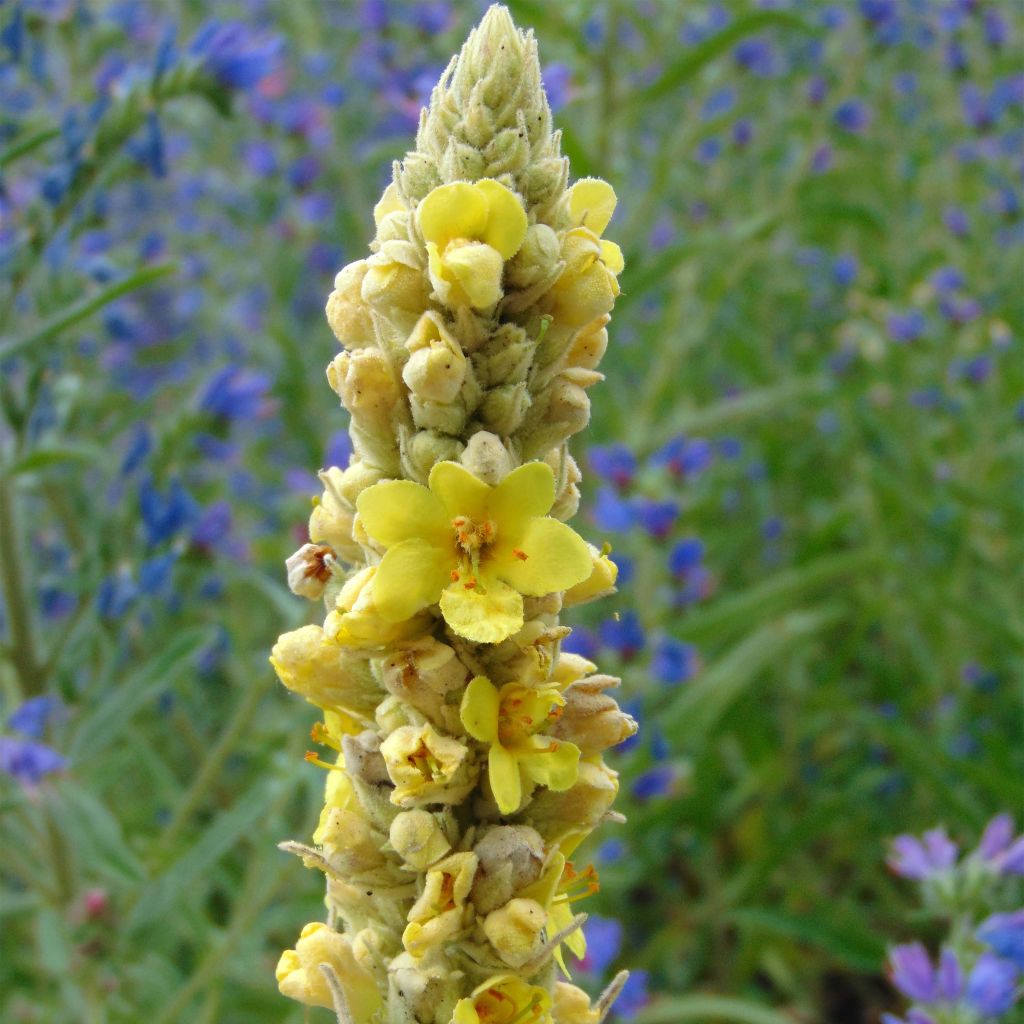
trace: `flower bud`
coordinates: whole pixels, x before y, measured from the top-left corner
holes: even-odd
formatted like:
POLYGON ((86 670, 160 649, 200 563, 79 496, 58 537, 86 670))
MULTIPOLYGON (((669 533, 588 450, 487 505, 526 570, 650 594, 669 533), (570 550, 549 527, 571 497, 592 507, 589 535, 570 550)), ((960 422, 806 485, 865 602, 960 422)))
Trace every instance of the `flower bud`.
POLYGON ((369 265, 366 260, 360 260, 343 267, 335 277, 334 288, 327 301, 326 314, 328 322, 336 337, 346 349, 352 350, 375 345, 374 330, 368 307, 362 297, 361 290, 369 265))
POLYGON ((328 546, 313 544, 305 544, 285 561, 289 588, 295 595, 317 600, 322 596, 327 583, 331 577, 331 566, 334 561, 334 551, 328 546))
POLYGON ((599 1009, 591 1007, 590 998, 586 992, 574 985, 558 981, 555 985, 553 1004, 553 1015, 558 1024, 600 1024, 602 1014, 599 1009))
POLYGON ((531 402, 531 397, 525 383, 499 386, 488 392, 479 410, 480 419, 484 426, 498 435, 507 436, 515 432, 521 425, 531 402))
POLYGON ((316 625, 308 625, 280 636, 273 648, 270 660, 281 682, 288 688, 320 706, 337 706, 362 715, 372 715, 381 694, 367 663, 328 638, 323 629, 316 625))
POLYGON ((472 900, 479 914, 486 914, 505 904, 520 890, 538 879, 544 864, 545 850, 542 838, 531 826, 497 826, 489 830, 473 847, 480 863, 473 884, 472 900))
POLYGON ((333 1003, 329 987, 319 964, 326 963, 332 967, 345 995, 349 1010, 355 1020, 367 1020, 376 1013, 382 1001, 373 977, 355 960, 349 938, 333 930, 323 923, 316 922, 304 926, 294 950, 286 950, 282 955, 276 968, 276 977, 281 994, 310 1006, 332 1009, 333 1003))
POLYGON ((466 684, 469 673, 451 647, 427 635, 394 653, 381 664, 380 675, 384 687, 393 695, 422 713, 436 725, 450 732, 460 728, 457 702, 451 698, 466 684))
POLYGON ((594 545, 588 545, 593 563, 593 568, 589 577, 581 583, 569 589, 563 596, 563 607, 569 607, 590 602, 608 595, 615 591, 618 568, 605 551, 597 549, 594 545))
POLYGON ((551 289, 551 313, 557 322, 572 327, 579 327, 610 311, 619 292, 616 276, 603 260, 601 240, 588 228, 577 228, 567 232, 563 240, 561 254, 566 267, 551 289))
POLYGON ((361 550, 352 537, 353 508, 340 497, 343 471, 336 466, 320 472, 320 478, 325 486, 322 496, 317 500, 309 519, 309 535, 314 544, 325 546, 333 551, 334 555, 346 562, 353 563, 361 557, 361 550))
POLYGON ((570 739, 580 747, 583 757, 592 756, 620 743, 636 733, 638 724, 627 714, 622 712, 615 700, 603 692, 620 684, 618 679, 604 675, 594 675, 574 682, 563 691, 566 702, 559 720, 550 732, 555 738, 570 739))
POLYGON ((580 499, 579 483, 582 479, 582 475, 574 458, 563 447, 550 450, 544 459, 554 470, 557 480, 562 479, 564 483, 556 498, 549 515, 564 521, 571 519, 578 510, 580 499))
POLYGON ((532 362, 536 346, 523 329, 513 324, 502 323, 473 357, 473 365, 481 386, 488 387, 525 382, 532 362))
POLYGON ((506 447, 498 437, 488 431, 477 431, 469 440, 460 460, 463 466, 488 485, 495 486, 514 468, 511 457, 506 447))
POLYGON ((402 466, 413 479, 426 481, 433 466, 440 461, 458 461, 465 445, 458 439, 433 430, 419 430, 405 438, 402 448, 402 466))
POLYGON ((451 847, 450 843, 434 815, 422 808, 401 812, 396 816, 391 826, 389 837, 392 845, 398 854, 409 867, 417 871, 424 871, 431 865, 447 854, 451 847))
MULTIPOLYGON (((368 261, 369 266, 361 286, 361 296, 364 302, 386 315, 394 312, 419 314, 428 306, 428 282, 422 270, 388 258, 388 253, 383 249, 368 261)), ((389 242, 384 245, 389 247, 395 243, 389 242)))
POLYGON ((596 319, 592 323, 580 328, 572 340, 566 354, 566 365, 590 369, 596 368, 606 351, 608 343, 608 333, 605 325, 610 318, 605 315, 596 319))
POLYGON ((537 956, 544 944, 544 930, 549 916, 534 899, 514 898, 504 906, 490 913, 485 919, 483 927, 486 936, 502 960, 512 967, 519 968, 537 956))
POLYGON ((569 836, 584 835, 592 831, 609 810, 618 791, 618 775, 602 762, 580 760, 577 784, 561 793, 546 788, 535 794, 529 809, 530 821, 548 844, 555 844, 569 836))
POLYGON ((557 235, 548 225, 540 223, 529 226, 523 245, 510 262, 506 274, 506 278, 510 285, 518 289, 525 289, 550 278, 561 260, 561 251, 557 235))
POLYGON ((404 808, 433 803, 452 804, 461 802, 476 782, 477 768, 469 759, 469 750, 458 740, 438 733, 428 724, 421 727, 407 726, 394 730, 380 746, 389 776, 395 787, 390 802, 404 808))
POLYGON ((357 497, 363 490, 385 478, 386 474, 378 465, 357 458, 340 474, 329 472, 326 480, 321 476, 329 490, 354 510, 357 497))
POLYGON ((405 344, 410 356, 403 369, 402 376, 408 388, 421 400, 449 404, 455 399, 462 387, 466 374, 466 358, 461 348, 445 327, 437 313, 427 311, 420 319, 405 344))
POLYGON ((370 826, 363 816, 351 809, 334 809, 329 812, 321 831, 321 843, 324 855, 336 872, 348 875, 378 871, 388 863, 380 848, 385 838, 370 826))
POLYGON ((376 349, 361 349, 354 352, 341 352, 329 365, 327 371, 328 382, 352 416, 368 426, 391 429, 392 408, 401 400, 401 394, 390 365, 384 353, 376 349))

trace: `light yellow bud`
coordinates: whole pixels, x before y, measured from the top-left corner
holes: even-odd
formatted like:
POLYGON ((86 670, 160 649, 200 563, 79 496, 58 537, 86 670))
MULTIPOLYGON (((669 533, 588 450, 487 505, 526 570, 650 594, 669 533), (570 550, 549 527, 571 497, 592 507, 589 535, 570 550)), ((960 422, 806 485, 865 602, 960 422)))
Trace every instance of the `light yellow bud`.
POLYGON ((451 845, 434 815, 424 809, 414 809, 399 813, 395 818, 390 829, 390 841, 395 850, 408 866, 418 871, 423 871, 449 852, 451 845))
POLYGON ((562 793, 547 788, 536 793, 528 809, 528 817, 532 825, 550 845, 570 835, 589 832, 598 824, 610 808, 618 791, 618 775, 599 760, 594 761, 580 760, 577 784, 562 793))
POLYGON ((397 806, 408 808, 431 803, 452 804, 461 802, 475 784, 478 769, 469 759, 469 749, 456 739, 438 733, 429 724, 419 727, 407 726, 394 730, 380 746, 390 778, 395 787, 390 801, 397 806))
POLYGON ((460 440, 434 430, 420 430, 408 436, 402 447, 402 466, 413 479, 426 481, 433 466, 439 461, 457 461, 466 446, 460 440))
POLYGON ((422 400, 442 403, 453 402, 465 381, 467 362, 459 343, 451 336, 438 314, 427 311, 420 319, 405 345, 410 354, 402 373, 403 380, 412 392, 422 400))
POLYGON ((402 396, 387 358, 381 350, 367 348, 349 352, 341 352, 327 367, 328 382, 341 399, 346 408, 353 416, 370 425, 390 425, 393 408, 402 396))
POLYGON ((474 357, 473 364, 482 387, 489 387, 526 382, 536 346, 523 329, 513 324, 503 323, 495 330, 486 343, 474 357))
POLYGON ((552 1011, 556 1024, 599 1024, 601 1017, 600 1010, 592 1007, 590 999, 586 992, 574 985, 558 981, 555 985, 552 1011))
POLYGON ((616 274, 604 263, 601 241, 590 229, 580 227, 567 232, 562 245, 562 257, 566 267, 551 289, 551 313, 558 323, 575 327, 582 326, 610 311, 619 292, 616 274))
POLYGON ((318 965, 325 963, 332 967, 343 989, 348 1007, 355 1020, 368 1020, 380 1007, 382 1000, 372 976, 355 960, 349 938, 336 932, 323 923, 315 922, 304 927, 294 950, 286 950, 282 955, 276 968, 276 977, 281 994, 310 1006, 333 1008, 330 990, 318 965))
POLYGON ((325 486, 324 492, 315 505, 309 519, 309 534, 311 541, 318 545, 325 545, 332 549, 337 556, 349 564, 361 558, 361 549, 352 538, 352 524, 355 512, 352 506, 341 497, 341 486, 343 471, 336 466, 320 472, 320 478, 325 486))
POLYGON ((362 874, 380 869, 387 861, 381 849, 384 837, 373 829, 363 816, 353 809, 333 809, 328 813, 326 821, 320 831, 324 854, 335 870, 343 874, 362 874))
MULTIPOLYGON (((332 770, 327 773, 327 779, 325 785, 325 804, 321 812, 318 826, 312 837, 314 844, 322 845, 325 831, 332 811, 336 809, 350 809, 356 800, 351 781, 345 771, 339 770, 332 770)), ((339 754, 339 762, 343 759, 339 754)))
POLYGON ((361 290, 369 265, 366 260, 359 260, 344 267, 336 276, 333 289, 327 301, 326 314, 330 326, 335 335, 345 348, 351 350, 374 345, 375 339, 373 326, 368 307, 362 297, 361 290))
POLYGON ((369 259, 369 266, 361 286, 361 296, 364 302, 386 315, 393 310, 406 313, 419 313, 428 306, 428 281, 421 270, 389 259, 382 251, 369 259))
POLYGON ((523 245, 510 263, 507 272, 507 279, 510 285, 518 289, 524 289, 550 279, 561 261, 561 251, 558 237, 552 228, 545 224, 540 223, 529 226, 523 245))
POLYGON ((340 500, 347 503, 353 510, 359 494, 368 487, 384 479, 387 475, 382 468, 373 463, 364 460, 356 459, 342 472, 338 474, 328 473, 328 479, 324 481, 328 488, 333 491, 340 500))
POLYGON ((579 483, 582 479, 582 475, 574 458, 563 448, 550 450, 544 459, 552 468, 556 475, 556 480, 561 479, 565 482, 556 497, 550 513, 553 517, 564 521, 572 518, 578 510, 580 499, 579 483))
POLYGON ((532 401, 525 382, 500 386, 488 392, 479 410, 480 421, 490 430, 502 436, 507 436, 513 433, 520 427, 532 401))
POLYGON ((469 305, 476 309, 486 309, 497 303, 503 293, 501 284, 504 262, 500 253, 485 242, 456 239, 449 243, 442 252, 433 242, 428 242, 430 280, 439 301, 450 307, 469 305))
POLYGON ((371 715, 380 697, 380 690, 366 662, 332 640, 321 627, 311 624, 281 635, 273 648, 270 660, 282 683, 291 690, 320 706, 338 706, 363 715, 371 715))
POLYGON ((460 459, 461 464, 478 478, 490 486, 496 486, 514 467, 511 457, 507 448, 496 435, 487 431, 477 431, 470 439, 460 459))
POLYGON ((537 956, 544 944, 544 930, 549 918, 543 907, 533 899, 514 898, 503 907, 490 913, 485 919, 483 927, 486 936, 502 960, 511 967, 519 968, 537 956))
POLYGON ((605 325, 610 319, 607 314, 596 319, 592 323, 580 328, 574 337, 566 354, 566 365, 594 369, 599 364, 607 349, 608 341, 608 333, 605 325))
POLYGON ((593 562, 592 572, 587 579, 566 591, 563 597, 563 607, 570 607, 590 602, 608 595, 615 591, 618 568, 606 552, 588 544, 593 562))

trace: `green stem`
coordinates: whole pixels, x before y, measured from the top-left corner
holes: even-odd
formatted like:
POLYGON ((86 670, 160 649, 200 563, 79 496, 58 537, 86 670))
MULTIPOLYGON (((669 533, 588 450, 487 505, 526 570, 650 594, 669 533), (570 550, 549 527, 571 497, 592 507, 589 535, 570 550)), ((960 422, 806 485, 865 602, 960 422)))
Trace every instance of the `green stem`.
POLYGON ((43 682, 35 646, 35 638, 22 561, 23 548, 20 540, 12 484, 0 474, 0 575, 11 640, 10 655, 19 679, 23 697, 35 696, 41 691, 43 682))

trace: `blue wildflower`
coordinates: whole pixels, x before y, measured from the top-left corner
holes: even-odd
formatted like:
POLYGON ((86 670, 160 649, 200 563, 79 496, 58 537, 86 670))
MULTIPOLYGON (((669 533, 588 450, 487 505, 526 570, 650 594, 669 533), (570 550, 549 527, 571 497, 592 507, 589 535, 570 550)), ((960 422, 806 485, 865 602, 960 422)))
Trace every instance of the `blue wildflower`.
POLYGON ((1018 970, 1024 971, 1024 907, 1014 912, 993 914, 980 925, 975 934, 978 940, 989 946, 997 956, 1014 964, 1018 970))
POLYGON ((542 72, 543 84, 552 111, 557 112, 568 103, 572 96, 572 70, 567 64, 556 62, 545 65, 542 72))
POLYGON ((120 619, 128 610, 138 597, 139 592, 129 569, 123 566, 121 569, 103 579, 98 589, 96 599, 98 612, 101 618, 108 620, 120 619))
POLYGON ((232 521, 231 505, 226 501, 219 501, 211 504, 201 513, 192 530, 191 537, 192 544, 199 548, 209 551, 214 549, 224 542, 230 532, 232 521))
POLYGON ((982 953, 972 970, 968 979, 965 994, 966 1000, 975 1010, 985 1015, 997 1015, 1005 1013, 1013 1007, 1016 1002, 1017 969, 1014 964, 991 953, 982 953))
POLYGON ((867 130, 871 121, 871 110, 860 98, 851 98, 842 102, 834 111, 833 118, 837 126, 844 131, 854 134, 860 134, 867 130))
POLYGON ((959 851, 944 829, 938 828, 925 832, 921 839, 908 835, 897 836, 891 843, 891 851, 887 861, 890 868, 897 874, 907 879, 923 880, 951 869, 956 863, 959 851))
POLYGON ((139 504, 142 523, 147 543, 151 548, 172 537, 193 521, 199 507, 179 479, 173 480, 164 494, 156 488, 151 477, 146 477, 139 486, 139 504))
POLYGON ((649 976, 648 971, 640 969, 632 971, 617 999, 614 1007, 616 1016, 624 1020, 629 1020, 636 1016, 650 1000, 648 992, 649 976))
POLYGON ((43 735, 48 723, 63 706, 61 701, 56 697, 45 695, 25 700, 12 712, 7 721, 7 727, 27 737, 39 740, 43 735))
POLYGON ((639 801, 643 801, 668 795, 671 791, 676 779, 676 770, 671 764, 660 764, 640 774, 634 781, 631 788, 634 798, 639 801))
POLYGON ((67 764, 66 758, 47 745, 30 739, 0 736, 0 770, 25 785, 36 786, 47 776, 64 770, 67 764))
POLYGON ((887 321, 887 327, 892 340, 899 343, 907 343, 915 341, 923 336, 927 328, 927 322, 923 313, 916 309, 911 309, 905 312, 891 314, 887 321))
POLYGON ((603 975, 619 955, 622 946, 623 928, 619 920, 592 915, 588 919, 583 928, 586 941, 586 953, 580 964, 581 970, 599 977, 603 975))
POLYGON ((673 576, 681 578, 700 565, 704 556, 704 544, 698 537, 686 537, 675 543, 669 553, 668 567, 673 576))
POLYGON ((599 630, 601 642, 606 646, 616 651, 622 659, 628 660, 636 656, 644 648, 646 640, 645 632, 635 611, 629 609, 617 618, 608 619, 601 623, 599 630))
POLYGON ((613 487, 602 487, 598 492, 592 510, 593 519, 599 529, 610 532, 624 532, 629 530, 636 524, 636 511, 633 503, 628 499, 621 497, 613 487))
POLYGON ((759 76, 766 77, 772 76, 776 71, 776 52, 769 41, 761 37, 754 36, 743 40, 734 48, 733 55, 739 65, 749 71, 759 76))
POLYGON ((680 513, 680 507, 678 502, 670 499, 666 500, 660 500, 641 498, 636 503, 636 514, 637 520, 643 529, 653 537, 657 539, 665 539, 672 531, 680 513))
POLYGON ((600 649, 600 640, 594 632, 585 627, 575 626, 570 634, 562 641, 561 648, 564 651, 577 654, 593 662, 597 657, 600 649))
POLYGON ((247 26, 239 22, 220 22, 213 19, 201 27, 188 47, 189 54, 198 60, 202 69, 226 89, 249 90, 258 85, 275 71, 283 44, 282 38, 278 36, 259 37, 247 26))
POLYGON ((598 476, 623 490, 631 484, 637 469, 637 458, 626 445, 617 443, 605 445, 595 445, 588 450, 587 456, 590 466, 598 476))
POLYGON ((753 122, 748 118, 741 118, 735 122, 732 128, 732 140, 734 145, 740 149, 750 144, 754 134, 753 122))
POLYGON ((626 843, 620 839, 608 839, 596 849, 595 857, 599 862, 608 863, 614 863, 624 858, 627 851, 626 843))
POLYGON ((130 154, 155 177, 162 178, 166 176, 167 170, 163 132, 159 119, 155 111, 149 111, 146 116, 141 129, 136 137, 129 141, 126 147, 130 154))
POLYGON ((271 377, 265 372, 250 370, 230 363, 214 374, 207 383, 199 399, 199 406, 201 410, 224 420, 241 420, 254 418, 267 410, 266 396, 271 384, 271 377))
POLYGON ((665 467, 673 474, 680 477, 695 474, 702 471, 711 463, 713 456, 713 447, 707 440, 700 438, 689 439, 679 436, 668 441, 650 457, 651 465, 665 467))
POLYGON ((833 276, 838 286, 846 288, 853 284, 857 277, 859 270, 858 260, 853 253, 842 253, 835 258, 832 267, 833 276))
POLYGON ((141 593, 151 595, 159 593, 170 580, 174 566, 178 558, 177 552, 171 551, 155 557, 143 562, 139 569, 138 586, 141 593))
POLYGON ((670 637, 657 640, 653 651, 650 666, 650 673, 656 681, 666 685, 678 685, 691 679, 697 670, 699 661, 697 649, 692 645, 670 637))

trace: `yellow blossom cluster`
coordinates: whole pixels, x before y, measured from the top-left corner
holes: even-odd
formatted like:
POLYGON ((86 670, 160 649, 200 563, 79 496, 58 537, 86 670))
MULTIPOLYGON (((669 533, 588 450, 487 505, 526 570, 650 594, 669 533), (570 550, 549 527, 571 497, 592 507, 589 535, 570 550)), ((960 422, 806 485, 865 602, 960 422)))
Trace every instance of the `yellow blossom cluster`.
POLYGON ((588 388, 596 382, 624 258, 616 244, 602 237, 617 204, 611 185, 590 177, 568 187, 568 170, 540 83, 536 43, 494 6, 444 74, 422 118, 415 150, 405 155, 376 208, 371 255, 341 269, 327 304, 327 318, 342 347, 326 374, 349 416, 354 453, 348 466, 324 469, 305 544, 286 563, 292 591, 327 606, 322 620, 280 636, 270 659, 283 685, 320 710, 309 760, 327 770, 324 807, 311 844, 281 844, 325 876, 327 922, 308 924, 276 968, 280 992, 305 1004, 332 1009, 342 1024, 600 1024, 615 988, 595 1003, 570 981, 565 951, 579 958, 586 948, 576 901, 597 890, 597 872, 573 859, 583 840, 612 813, 618 778, 601 756, 636 730, 608 691, 619 684, 585 659, 562 650, 561 609, 612 592, 617 571, 607 552, 587 543, 566 522, 578 508, 580 474, 567 443, 589 420, 588 388))

